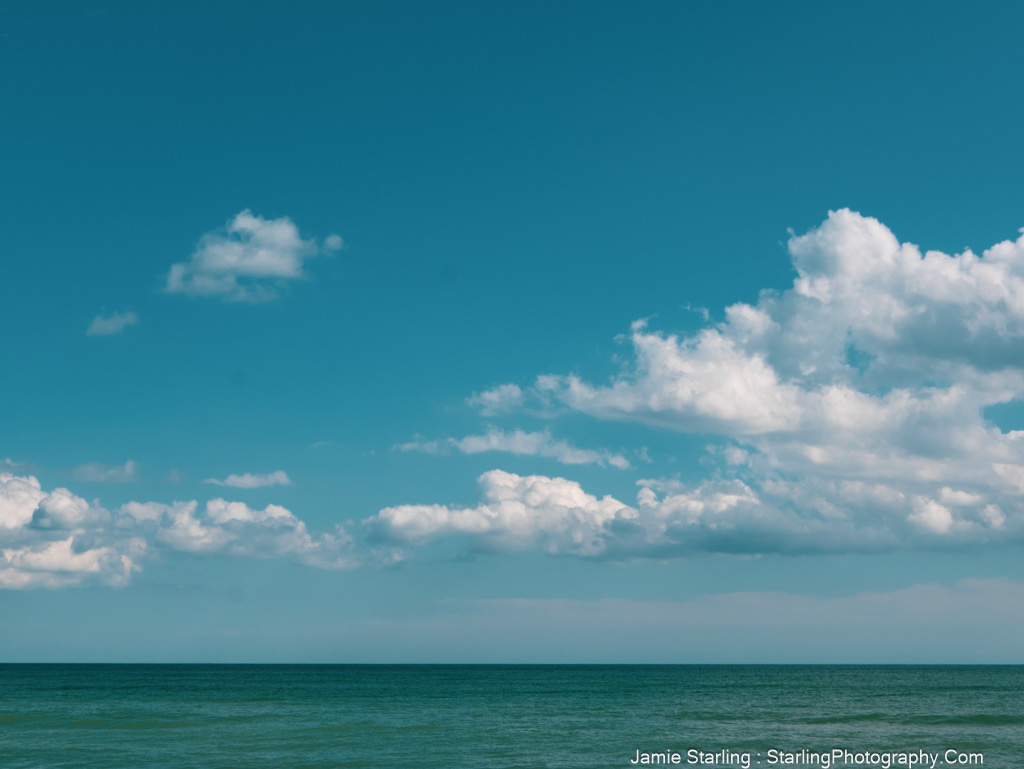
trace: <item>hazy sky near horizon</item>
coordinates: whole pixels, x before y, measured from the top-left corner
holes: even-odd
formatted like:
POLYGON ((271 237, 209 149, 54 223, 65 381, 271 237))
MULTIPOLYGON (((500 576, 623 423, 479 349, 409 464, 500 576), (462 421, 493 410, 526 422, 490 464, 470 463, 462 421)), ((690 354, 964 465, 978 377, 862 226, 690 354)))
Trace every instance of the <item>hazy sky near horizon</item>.
POLYGON ((13 3, 0 10, 1 254, 0 284, 0 661, 588 662, 1024 662, 1019 646, 1024 590, 1024 280, 1024 53, 1016 38, 1024 13, 1016 4, 631 3, 13 3))

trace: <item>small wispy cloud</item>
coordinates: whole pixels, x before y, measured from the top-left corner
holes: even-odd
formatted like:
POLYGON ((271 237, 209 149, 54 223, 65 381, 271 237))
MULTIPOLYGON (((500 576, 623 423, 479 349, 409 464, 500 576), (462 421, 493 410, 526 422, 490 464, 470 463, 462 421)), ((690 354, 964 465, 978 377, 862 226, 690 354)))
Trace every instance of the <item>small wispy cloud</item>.
POLYGON ((188 261, 172 265, 166 279, 165 292, 197 296, 217 297, 225 301, 254 303, 268 301, 277 298, 277 289, 286 282, 305 277, 302 267, 305 261, 320 254, 338 251, 344 245, 340 236, 332 234, 320 245, 315 238, 303 239, 294 223, 287 217, 266 220, 246 209, 235 216, 224 229, 203 235, 188 261))
POLYGON ((276 471, 271 473, 261 474, 246 473, 242 474, 232 474, 222 480, 213 478, 205 479, 204 483, 230 487, 247 489, 282 485, 287 486, 293 483, 284 471, 276 471))
POLYGON ((27 472, 35 469, 34 466, 29 463, 17 462, 8 457, 6 458, 0 459, 0 472, 4 471, 12 473, 23 472, 27 472))
POLYGON ((699 306, 694 306, 688 303, 682 307, 684 310, 695 313, 701 316, 706 323, 710 320, 710 312, 707 307, 699 306))
POLYGON ((478 408, 483 416, 494 416, 515 411, 523 405, 524 395, 520 387, 512 383, 499 385, 491 390, 475 393, 467 399, 468 405, 478 408))
POLYGON ((95 317, 86 331, 87 336, 110 336, 122 333, 126 327, 137 323, 138 318, 135 312, 125 311, 127 312, 117 312, 106 315, 100 314, 95 317))
POLYGON ((537 456, 553 459, 561 463, 572 465, 591 464, 608 465, 622 469, 630 468, 630 462, 622 455, 609 452, 578 448, 563 440, 555 440, 548 430, 528 432, 519 429, 512 431, 490 429, 486 434, 429 441, 414 441, 395 446, 400 451, 419 451, 431 454, 447 454, 455 451, 469 455, 492 451, 509 453, 522 456, 537 456))
POLYGON ((139 466, 135 461, 129 460, 123 465, 111 465, 99 462, 93 462, 80 465, 72 469, 71 474, 76 481, 111 484, 118 483, 129 483, 138 480, 139 474, 139 466))

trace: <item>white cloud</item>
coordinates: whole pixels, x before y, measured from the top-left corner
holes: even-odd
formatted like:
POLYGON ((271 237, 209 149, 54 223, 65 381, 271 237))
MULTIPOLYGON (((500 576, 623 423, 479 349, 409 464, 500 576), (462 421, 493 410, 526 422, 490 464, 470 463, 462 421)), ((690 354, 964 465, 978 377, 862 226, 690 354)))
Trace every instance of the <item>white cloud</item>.
POLYGON ((336 235, 329 235, 321 248, 315 239, 303 239, 294 223, 287 217, 269 220, 245 210, 233 217, 224 230, 204 234, 188 262, 173 264, 167 278, 165 290, 170 293, 182 293, 194 296, 212 296, 234 302, 260 302, 276 299, 278 287, 289 281, 304 278, 303 263, 321 252, 334 252, 342 247, 342 239, 336 235))
POLYGON ((668 527, 659 536, 682 548, 682 533, 693 546, 716 549, 801 551, 944 546, 1020 539, 1024 509, 1024 431, 1003 432, 983 417, 984 408, 1024 398, 1024 237, 997 244, 979 256, 970 251, 949 255, 902 243, 879 221, 842 209, 809 233, 789 239, 789 250, 797 276, 788 291, 764 290, 756 303, 727 306, 723 320, 686 337, 650 330, 644 320, 632 324, 633 362, 609 384, 592 384, 575 375, 543 374, 526 390, 507 384, 469 399, 480 407, 506 411, 553 403, 604 420, 633 421, 685 432, 718 435, 716 480, 697 485, 673 502, 661 497, 654 507, 681 512, 704 503, 718 483, 742 483, 752 498, 715 517, 703 511, 693 522, 668 527))
POLYGON ((386 508, 364 522, 377 537, 404 543, 421 543, 443 536, 459 535, 469 537, 483 547, 498 549, 522 549, 537 546, 548 552, 596 555, 604 550, 607 525, 636 518, 636 512, 608 495, 599 499, 584 492, 579 484, 565 479, 540 476, 521 476, 497 470, 482 474, 479 479, 483 500, 482 504, 468 508, 456 508, 443 505, 404 505, 386 508))
POLYGON ((223 480, 211 478, 203 480, 204 483, 247 489, 280 485, 291 485, 292 482, 284 471, 275 471, 267 474, 253 474, 249 473, 239 474, 232 474, 223 480))
POLYGON ((524 456, 538 456, 553 459, 561 463, 570 465, 589 464, 609 465, 622 469, 630 468, 630 462, 622 455, 609 452, 577 448, 566 441, 553 439, 549 431, 528 432, 518 429, 510 432, 491 427, 485 435, 470 435, 460 439, 450 438, 438 441, 416 441, 400 444, 397 448, 403 451, 420 451, 433 454, 442 454, 456 451, 466 454, 475 454, 494 451, 524 456))
POLYGON ((0 474, 0 588, 58 587, 79 584, 91 578, 109 585, 124 585, 138 568, 138 561, 146 552, 146 543, 142 538, 123 533, 114 533, 111 514, 62 488, 46 492, 35 477, 0 474))
POLYGON ((227 531, 202 520, 195 515, 199 502, 190 502, 156 506, 153 502, 142 508, 133 506, 128 512, 134 516, 141 514, 153 516, 153 520, 164 521, 155 536, 156 541, 169 546, 173 549, 196 553, 220 551, 233 539, 233 535, 227 531), (149 508, 143 513, 144 507, 149 508))
POLYGON ((207 502, 203 513, 198 512, 198 503, 194 501, 169 505, 154 503, 134 503, 121 509, 138 520, 156 521, 159 525, 155 537, 156 541, 173 549, 196 553, 224 553, 230 555, 267 558, 290 557, 304 564, 321 568, 345 568, 357 565, 351 538, 340 525, 331 532, 310 534, 304 523, 288 510, 278 505, 268 505, 262 510, 250 507, 240 502, 231 502, 218 498, 207 502))
POLYGON ((907 518, 912 522, 938 534, 944 534, 952 528, 954 520, 949 509, 935 501, 924 497, 917 497, 914 501, 914 512, 907 518))
MULTIPOLYGON (((401 505, 384 509, 363 522, 375 538, 401 545, 418 545, 447 536, 467 539, 475 549, 511 551, 538 547, 546 552, 613 559, 678 557, 701 552, 748 554, 876 551, 898 548, 909 524, 898 517, 857 526, 841 511, 820 511, 816 517, 801 516, 792 509, 793 488, 780 488, 758 491, 739 480, 710 480, 692 488, 675 481, 641 480, 636 505, 629 505, 609 496, 598 498, 585 492, 578 483, 558 477, 521 476, 494 469, 478 478, 483 498, 478 506, 401 505)), ((886 490, 853 487, 842 490, 854 503, 868 509, 887 501, 886 490)), ((991 529, 980 526, 964 532, 982 540, 991 529)))
POLYGON ((77 548, 74 535, 69 537, 36 545, 0 551, 3 563, 0 572, 6 573, 12 583, 22 582, 22 586, 30 587, 37 583, 43 586, 59 586, 66 583, 77 583, 87 576, 102 576, 105 583, 116 586, 125 584, 138 568, 133 559, 139 557, 145 550, 144 540, 134 538, 118 543, 121 547, 108 546, 88 548, 77 548))
POLYGON ((858 480, 768 479, 756 485, 734 478, 714 478, 695 485, 657 479, 641 480, 635 504, 629 505, 610 496, 599 498, 586 492, 577 482, 555 477, 518 475, 494 469, 480 476, 481 503, 468 508, 433 503, 388 507, 363 522, 373 538, 401 547, 416 546, 446 537, 467 541, 473 550, 512 551, 537 548, 546 552, 607 559, 672 558, 707 552, 745 555, 877 552, 931 547, 972 546, 999 541, 1021 542, 1024 537, 1024 521, 1018 512, 1008 517, 1000 505, 976 501, 966 493, 946 492, 947 504, 923 495, 909 496, 897 485, 858 480))
POLYGON ((8 457, 6 458, 0 459, 0 470, 1 470, 11 473, 20 473, 32 471, 33 467, 30 463, 17 462, 8 457))
POLYGON ((888 418, 886 406, 912 406, 922 398, 963 396, 971 409, 1007 401, 1024 390, 1024 368, 1019 364, 1024 350, 1024 238, 996 245, 980 258, 969 251, 957 256, 921 251, 914 245, 902 244, 878 221, 846 210, 832 213, 820 228, 789 241, 798 277, 788 292, 763 291, 757 306, 740 303, 726 308, 726 320, 685 338, 648 331, 644 321, 633 323, 634 367, 608 387, 596 387, 572 376, 542 375, 535 389, 554 396, 571 408, 604 418, 642 421, 693 432, 711 432, 735 436, 793 432, 829 421, 847 429, 866 416, 880 423, 888 418), (867 363, 859 366, 851 359, 859 356, 867 363), (876 392, 889 391, 888 401, 876 392))
POLYGON ((522 406, 523 402, 523 392, 516 384, 504 384, 493 389, 474 394, 466 400, 469 405, 479 408, 482 414, 486 416, 494 416, 513 411, 522 406))
POLYGON ((127 584, 152 553, 172 551, 263 558, 286 558, 317 568, 337 569, 393 558, 393 554, 369 552, 356 556, 353 541, 341 525, 328 532, 310 533, 305 523, 285 508, 272 504, 260 509, 218 498, 208 501, 202 509, 196 500, 166 504, 155 502, 127 502, 113 513, 62 488, 46 492, 35 477, 0 473, 0 588, 55 588, 95 582, 114 586, 127 584))
POLYGON ((72 477, 79 481, 110 484, 115 483, 129 483, 138 480, 139 475, 138 464, 130 459, 123 466, 113 465, 97 462, 88 463, 75 467, 71 472, 72 477))
POLYGON ((748 353, 732 339, 715 330, 704 331, 693 339, 680 341, 674 336, 665 337, 645 332, 645 323, 638 322, 633 325, 633 341, 637 359, 637 372, 634 380, 620 380, 610 387, 592 387, 574 375, 545 377, 538 383, 538 390, 552 393, 570 408, 608 419, 632 420, 697 432, 720 432, 730 434, 754 434, 784 429, 799 417, 798 388, 781 380, 762 355, 748 353))
POLYGON ((38 505, 47 495, 41 488, 39 481, 33 476, 21 477, 6 473, 0 473, 0 528, 13 529, 28 525, 38 505))
POLYGON ((106 316, 97 315, 93 320, 86 332, 87 336, 105 336, 120 334, 127 326, 136 324, 138 319, 136 313, 132 312, 116 312, 106 316))
POLYGON ((84 499, 63 488, 57 488, 41 500, 33 517, 36 527, 65 530, 109 521, 109 514, 106 510, 92 506, 84 499))

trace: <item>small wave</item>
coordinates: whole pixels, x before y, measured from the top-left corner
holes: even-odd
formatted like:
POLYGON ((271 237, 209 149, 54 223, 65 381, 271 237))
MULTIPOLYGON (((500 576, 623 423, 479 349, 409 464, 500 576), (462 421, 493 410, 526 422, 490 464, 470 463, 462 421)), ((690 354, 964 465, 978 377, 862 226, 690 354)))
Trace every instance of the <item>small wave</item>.
POLYGON ((883 713, 865 713, 846 716, 838 716, 817 718, 808 720, 807 723, 816 725, 825 724, 836 724, 853 723, 869 721, 895 720, 883 713))
POLYGON ((0 717, 0 726, 9 725, 14 725, 36 721, 43 720, 47 717, 43 715, 13 714, 2 714, 0 717))
POLYGON ((808 724, 820 725, 843 724, 876 721, 883 721, 888 723, 904 725, 927 725, 931 726, 946 725, 954 726, 963 725, 991 725, 995 726, 1024 725, 1024 715, 1004 715, 982 714, 946 716, 927 715, 913 716, 878 713, 865 713, 844 716, 825 717, 807 720, 808 724))
POLYGON ((1013 715, 977 714, 966 716, 937 717, 927 723, 946 725, 1024 725, 1024 714, 1013 715))

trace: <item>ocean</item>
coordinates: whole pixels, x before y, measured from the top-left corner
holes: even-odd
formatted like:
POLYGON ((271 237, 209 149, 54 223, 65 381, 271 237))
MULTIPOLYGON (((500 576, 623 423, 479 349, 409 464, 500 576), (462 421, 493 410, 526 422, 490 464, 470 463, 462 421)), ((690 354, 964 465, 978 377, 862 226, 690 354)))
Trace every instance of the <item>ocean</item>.
POLYGON ((0 766, 4 769, 172 769, 306 769, 392 767, 435 769, 678 766, 982 766, 1011 769, 1024 766, 1024 666, 982 666, 338 665, 94 665, 0 664, 0 766))

